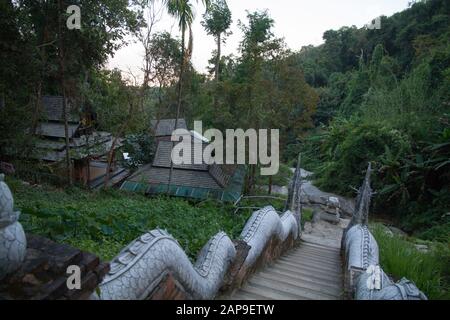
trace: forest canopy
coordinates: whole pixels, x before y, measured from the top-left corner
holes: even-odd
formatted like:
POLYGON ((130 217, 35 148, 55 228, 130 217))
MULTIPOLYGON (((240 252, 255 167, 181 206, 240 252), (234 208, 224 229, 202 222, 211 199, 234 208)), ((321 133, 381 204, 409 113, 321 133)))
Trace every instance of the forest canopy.
MULTIPOLYGON (((424 238, 448 241, 450 223, 450 1, 434 0, 417 2, 407 9, 390 17, 382 17, 380 30, 349 26, 324 32, 322 45, 304 47, 297 51, 288 48, 283 38, 276 37, 273 30, 276 23, 267 11, 247 12, 247 18, 237 23, 243 35, 236 55, 224 56, 222 52, 234 17, 224 0, 198 1, 207 10, 203 16, 195 17, 191 1, 165 1, 165 9, 177 22, 177 36, 167 32, 154 32, 159 16, 154 1, 107 0, 100 1, 25 1, 8 0, 0 2, 0 117, 9 121, 0 121, 0 160, 13 162, 26 156, 34 146, 35 128, 42 112, 41 100, 44 95, 64 95, 71 98, 77 111, 90 110, 96 114, 95 127, 125 138, 132 135, 134 141, 145 141, 151 119, 184 118, 190 123, 201 118, 205 128, 225 129, 230 128, 280 128, 280 145, 283 163, 293 165, 301 151, 306 167, 314 172, 317 184, 325 190, 350 196, 361 181, 369 161, 374 166, 375 212, 399 221, 405 230, 418 233, 424 238), (131 37, 141 44, 145 53, 142 63, 143 79, 117 70, 106 70, 106 62, 131 37), (200 73, 191 62, 194 18, 202 18, 204 30, 217 44, 211 55, 209 73, 200 73), (61 27, 69 16, 64 9, 75 2, 83 12, 81 31, 61 27)), ((249 173, 248 186, 257 184, 254 167, 249 173)))

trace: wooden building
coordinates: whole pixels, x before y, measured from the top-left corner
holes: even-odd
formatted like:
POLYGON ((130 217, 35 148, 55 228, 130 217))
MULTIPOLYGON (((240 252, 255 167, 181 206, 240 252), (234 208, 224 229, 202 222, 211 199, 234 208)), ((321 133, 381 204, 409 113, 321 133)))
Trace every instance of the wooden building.
MULTIPOLYGON (((174 165, 172 180, 169 189, 169 179, 171 164, 171 156, 174 143, 170 141, 170 137, 175 126, 174 120, 161 120, 157 126, 156 122, 152 122, 153 128, 158 144, 157 149, 153 163, 145 166, 132 175, 122 184, 121 189, 134 192, 141 192, 152 195, 159 194, 169 194, 173 196, 197 199, 201 200, 211 198, 223 201, 237 201, 241 195, 244 183, 245 169, 243 166, 228 165, 209 165, 203 161, 197 161, 201 164, 192 164, 174 165)), ((191 132, 192 141, 196 140, 205 148, 208 144, 198 138, 195 134, 191 132)), ((183 128, 187 130, 186 122, 183 120, 179 122, 179 128, 183 128)), ((194 148, 192 148, 191 160, 194 160, 194 148)))
MULTIPOLYGON (((114 138, 111 133, 96 131, 93 124, 96 115, 91 112, 79 112, 73 109, 69 104, 67 107, 68 132, 69 142, 69 153, 72 165, 73 179, 78 182, 95 188, 101 186, 106 175, 107 161, 107 156, 112 146, 114 138)), ((57 167, 64 163, 66 156, 65 128, 63 110, 63 97, 57 96, 45 96, 42 100, 43 115, 38 124, 35 133, 39 138, 36 144, 35 152, 31 156, 31 157, 48 163, 57 167)), ((122 168, 118 167, 114 160, 111 170, 110 177, 112 181, 125 178, 128 172, 122 168)), ((116 148, 120 147, 121 143, 117 143, 116 148)))

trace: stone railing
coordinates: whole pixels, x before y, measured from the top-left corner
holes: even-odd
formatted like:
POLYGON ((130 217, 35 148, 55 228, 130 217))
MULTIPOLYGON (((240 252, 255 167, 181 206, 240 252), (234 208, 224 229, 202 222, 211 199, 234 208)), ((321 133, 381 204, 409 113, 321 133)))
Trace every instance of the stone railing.
POLYGON ((0 300, 82 300, 90 297, 109 269, 109 264, 101 263, 98 257, 63 244, 58 244, 44 238, 29 234, 26 235, 19 221, 20 213, 15 211, 12 193, 4 181, 4 176, 0 174, 0 300), (76 265, 80 272, 79 278, 80 288, 70 289, 67 283, 69 275, 67 269, 76 265))
POLYGON ((46 239, 30 236, 27 251, 27 241, 21 225, 18 221, 19 213, 13 211, 13 196, 0 174, 0 279, 3 278, 0 288, 0 296, 9 299, 98 299, 106 300, 142 299, 212 299, 235 288, 239 288, 246 279, 259 267, 278 258, 287 250, 294 246, 300 235, 300 174, 298 169, 291 184, 289 201, 286 212, 280 216, 273 207, 266 207, 254 213, 244 228, 239 240, 232 241, 226 233, 220 232, 209 241, 200 253, 195 265, 191 262, 176 240, 165 231, 155 230, 147 233, 137 239, 124 249, 109 265, 103 264, 94 256, 66 246, 56 244, 46 239), (66 268, 71 264, 79 266, 82 273, 81 285, 86 290, 68 290, 66 268), (19 295, 12 288, 25 288, 19 295), (98 293, 93 293, 96 288, 98 293))
POLYGON ((19 221, 20 212, 14 212, 14 202, 12 194, 10 190, 4 181, 4 175, 0 173, 0 281, 9 274, 19 268, 25 258, 27 243, 24 231, 19 221))
POLYGON ((225 233, 221 232, 212 238, 200 253, 197 262, 193 265, 177 241, 166 232, 161 230, 154 230, 140 237, 123 250, 111 263, 110 271, 99 287, 101 293, 99 298, 103 300, 116 300, 169 299, 214 299, 219 292, 239 286, 256 267, 280 256, 282 252, 293 245, 294 240, 298 238, 298 231, 297 220, 291 212, 287 212, 280 218, 274 208, 268 207, 254 213, 241 235, 242 240, 233 242, 225 233))
POLYGON ((286 213, 280 216, 273 207, 267 207, 254 213, 241 233, 240 240, 232 241, 225 232, 220 232, 209 241, 200 253, 196 263, 192 264, 183 250, 174 238, 164 231, 160 230, 154 230, 140 237, 123 250, 111 263, 111 269, 99 287, 100 295, 93 295, 93 299, 111 300, 136 299, 213 299, 219 295, 240 287, 247 278, 258 268, 278 258, 287 250, 294 246, 300 235, 300 194, 301 178, 299 165, 290 187, 290 193, 286 213))
POLYGON ((359 190, 354 214, 350 224, 344 232, 342 243, 342 247, 345 267, 345 287, 348 297, 360 300, 426 300, 426 296, 409 280, 403 278, 399 283, 394 283, 384 272, 380 266, 379 259, 379 250, 377 242, 368 227, 368 216, 371 198, 373 194, 370 184, 371 167, 369 163, 369 167, 363 185, 359 190))

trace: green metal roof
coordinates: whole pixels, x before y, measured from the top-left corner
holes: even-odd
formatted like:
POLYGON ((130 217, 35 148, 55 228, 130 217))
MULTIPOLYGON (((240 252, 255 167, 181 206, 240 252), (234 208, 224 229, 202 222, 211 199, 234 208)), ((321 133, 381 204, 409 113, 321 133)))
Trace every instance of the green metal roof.
POLYGON ((229 184, 226 188, 222 189, 203 188, 199 187, 171 185, 169 192, 168 191, 168 184, 152 184, 147 182, 125 181, 119 189, 131 192, 136 192, 155 195, 158 194, 169 194, 173 196, 186 198, 199 199, 197 200, 214 199, 226 202, 234 202, 238 200, 242 193, 245 174, 245 166, 239 166, 236 170, 229 184))

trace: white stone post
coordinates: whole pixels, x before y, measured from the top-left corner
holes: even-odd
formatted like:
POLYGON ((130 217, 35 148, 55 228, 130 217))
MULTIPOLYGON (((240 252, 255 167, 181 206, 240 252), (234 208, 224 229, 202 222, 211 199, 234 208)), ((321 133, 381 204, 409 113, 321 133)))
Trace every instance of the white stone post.
POLYGON ((25 234, 21 224, 18 222, 20 214, 20 212, 14 212, 14 203, 12 194, 8 186, 4 181, 4 175, 0 173, 0 280, 2 279, 19 268, 25 257, 27 244, 25 234))

